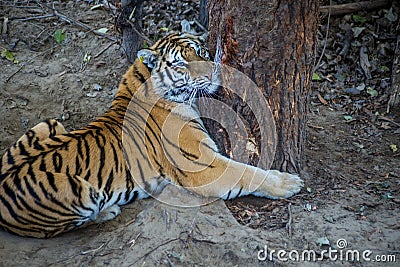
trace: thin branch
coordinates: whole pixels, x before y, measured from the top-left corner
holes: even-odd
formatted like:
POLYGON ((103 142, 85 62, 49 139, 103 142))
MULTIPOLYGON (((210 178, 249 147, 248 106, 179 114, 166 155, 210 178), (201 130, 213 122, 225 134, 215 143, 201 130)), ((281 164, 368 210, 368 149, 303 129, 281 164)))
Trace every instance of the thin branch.
POLYGON ((102 248, 106 243, 103 243, 102 245, 97 248, 85 251, 83 251, 82 250, 81 255, 85 255, 89 253, 96 252, 102 248))
POLYGON ((291 207, 291 203, 289 203, 288 206, 288 210, 289 218, 287 223, 286 226, 288 233, 289 238, 293 237, 292 236, 292 218, 291 207))
POLYGON ((194 19, 194 21, 196 24, 202 31, 207 32, 209 31, 196 19, 194 19))
POLYGON ((92 57, 95 58, 96 58, 100 56, 101 55, 112 46, 115 44, 117 44, 117 41, 115 41, 113 42, 108 44, 107 46, 94 56, 92 57))
POLYGON ((24 21, 34 20, 48 18, 57 16, 54 14, 47 14, 45 15, 32 17, 26 18, 20 18, 16 17, 10 18, 10 20, 19 21, 23 22, 24 21))
POLYGON ((168 244, 172 242, 174 242, 180 240, 180 237, 178 237, 176 238, 170 239, 154 247, 154 248, 147 252, 136 260, 132 265, 135 266, 136 263, 140 261, 140 260, 145 258, 155 251, 159 248, 168 244))
POLYGON ((350 3, 338 5, 332 5, 331 2, 329 6, 321 6, 320 8, 320 12, 323 13, 331 13, 331 15, 342 15, 356 12, 366 10, 378 9, 386 6, 390 4, 392 2, 389 0, 375 0, 371 1, 367 1, 354 3, 350 3))
POLYGON ((327 46, 327 42, 330 26, 331 9, 330 9, 332 6, 332 0, 330 0, 330 3, 328 11, 327 27, 325 36, 324 45, 320 56, 316 65, 314 66, 313 73, 319 68, 319 65, 325 52, 326 46, 327 46))

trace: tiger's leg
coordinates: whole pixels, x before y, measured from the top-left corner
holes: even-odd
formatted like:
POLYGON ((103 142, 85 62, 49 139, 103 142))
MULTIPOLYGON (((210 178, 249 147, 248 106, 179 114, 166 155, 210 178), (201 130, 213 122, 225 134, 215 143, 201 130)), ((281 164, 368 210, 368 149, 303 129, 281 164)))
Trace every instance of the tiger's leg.
POLYGON ((54 136, 62 134, 66 134, 67 132, 64 127, 61 123, 54 119, 49 119, 39 123, 26 132, 17 142, 20 141, 25 140, 31 143, 33 143, 36 141, 40 141, 48 138, 54 136))
POLYGON ((15 162, 16 158, 20 157, 25 154, 27 150, 31 149, 39 151, 44 149, 43 148, 40 142, 50 137, 58 135, 67 133, 63 125, 54 119, 49 119, 38 124, 33 127, 29 130, 23 135, 7 150, 2 158, 0 158, 0 173, 7 173, 8 169, 14 167, 8 162, 15 162))
POLYGON ((252 194, 257 196, 273 198, 286 198, 291 196, 300 191, 303 185, 303 181, 296 175, 282 172, 276 170, 266 171, 259 168, 235 161, 221 155, 218 151, 216 144, 210 137, 201 122, 193 121, 180 123, 177 119, 175 123, 168 124, 168 131, 163 132, 166 141, 163 144, 169 162, 176 171, 172 171, 168 174, 174 183, 181 185, 191 191, 207 197, 219 197, 227 199, 252 194), (178 149, 169 143, 179 143, 178 149))
POLYGON ((30 129, 22 136, 18 139, 16 143, 11 147, 7 153, 11 153, 13 156, 15 152, 19 154, 21 149, 21 144, 25 148, 30 147, 34 149, 36 148, 40 148, 40 141, 44 140, 50 137, 58 135, 67 133, 63 125, 54 119, 51 119, 41 122, 30 129))
POLYGON ((303 182, 299 176, 275 170, 266 171, 259 168, 231 160, 219 154, 208 146, 203 146, 201 150, 201 157, 193 161, 193 165, 204 166, 208 167, 200 168, 187 169, 184 176, 178 177, 177 183, 181 184, 189 190, 207 197, 220 197, 226 199, 252 194, 256 196, 272 198, 272 199, 287 198, 299 192, 303 186, 303 182))
POLYGON ((2 205, 0 205, 0 224, 7 230, 18 235, 42 238, 52 237, 64 232, 80 227, 91 221, 95 221, 98 217, 103 197, 91 184, 78 176, 72 177, 62 173, 56 173, 36 171, 31 177, 8 179, 3 182, 0 187, 0 197, 2 205), (17 186, 20 190, 11 190, 17 186))

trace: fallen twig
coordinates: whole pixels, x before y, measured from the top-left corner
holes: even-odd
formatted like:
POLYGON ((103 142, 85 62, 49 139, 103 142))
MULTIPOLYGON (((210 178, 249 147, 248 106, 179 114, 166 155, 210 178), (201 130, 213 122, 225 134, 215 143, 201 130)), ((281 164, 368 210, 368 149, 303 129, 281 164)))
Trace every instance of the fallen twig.
POLYGON ((117 44, 117 41, 115 41, 109 44, 103 49, 98 53, 97 54, 93 56, 93 58, 97 58, 98 57, 102 54, 112 46, 115 44, 117 44))
POLYGON ((21 22, 25 21, 34 20, 47 18, 51 17, 55 17, 57 15, 51 14, 47 14, 45 15, 32 17, 24 18, 20 18, 16 17, 10 18, 10 20, 21 21, 21 22))
POLYGON ((174 242, 180 240, 180 237, 175 238, 171 239, 170 239, 154 247, 154 248, 147 252, 136 260, 132 265, 132 266, 136 266, 136 262, 137 264, 140 260, 145 258, 155 251, 159 248, 168 244, 172 242, 174 242))
POLYGON ((9 83, 7 82, 20 71, 22 70, 22 69, 25 65, 26 64, 21 64, 20 68, 18 68, 18 70, 11 74, 5 81, 5 83, 9 83))
POLYGON ((368 10, 380 8, 384 7, 390 4, 392 2, 389 0, 375 0, 373 1, 367 1, 354 3, 350 3, 330 6, 321 6, 320 8, 320 12, 324 14, 331 13, 331 15, 342 15, 346 14, 360 11, 364 10, 368 10))
POLYGON ((286 225, 286 230, 287 228, 289 238, 293 237, 292 236, 292 220, 291 207, 291 203, 289 203, 288 206, 288 211, 289 217, 288 221, 286 225))
POLYGON ((207 32, 209 31, 196 19, 194 21, 196 24, 202 31, 207 32))
POLYGON ((95 252, 101 249, 106 243, 103 243, 100 247, 93 249, 85 251, 83 251, 82 250, 81 255, 85 255, 89 253, 95 252))
POLYGON ((130 243, 130 248, 132 248, 136 243, 138 239, 141 235, 143 233, 139 233, 136 237, 128 242, 129 245, 130 243))

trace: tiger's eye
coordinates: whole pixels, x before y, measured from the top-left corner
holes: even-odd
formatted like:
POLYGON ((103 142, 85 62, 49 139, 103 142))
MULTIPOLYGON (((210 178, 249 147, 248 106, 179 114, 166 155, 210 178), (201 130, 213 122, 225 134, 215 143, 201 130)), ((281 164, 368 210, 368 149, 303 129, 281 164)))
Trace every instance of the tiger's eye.
POLYGON ((172 63, 168 61, 167 60, 166 65, 169 67, 173 66, 172 65, 172 63))

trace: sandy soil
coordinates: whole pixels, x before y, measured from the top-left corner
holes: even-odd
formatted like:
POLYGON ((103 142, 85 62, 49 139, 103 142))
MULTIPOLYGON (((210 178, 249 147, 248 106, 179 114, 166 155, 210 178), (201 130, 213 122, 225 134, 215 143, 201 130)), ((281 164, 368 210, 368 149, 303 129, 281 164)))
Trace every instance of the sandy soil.
MULTIPOLYGON (((263 257, 264 249, 292 251, 315 250, 320 258, 323 250, 330 248, 345 252, 349 250, 372 251, 370 258, 374 260, 376 255, 393 255, 400 261, 400 229, 399 225, 400 185, 400 157, 389 148, 392 143, 400 147, 399 113, 393 113, 388 124, 360 120, 348 121, 342 118, 345 114, 321 104, 310 106, 306 159, 306 187, 300 194, 288 200, 276 201, 253 198, 244 198, 230 204, 231 210, 238 206, 239 216, 251 218, 249 225, 245 226, 238 223, 222 200, 197 209, 180 209, 162 204, 152 199, 141 200, 123 208, 122 215, 112 221, 99 225, 95 225, 48 240, 22 238, 0 231, 0 266, 223 266, 264 266, 273 265, 320 266, 320 262, 296 262, 279 260, 275 252, 273 260, 259 261, 258 256, 263 257), (340 249, 339 239, 346 239, 347 246, 340 249), (257 219, 268 222, 257 228, 257 219)), ((83 126, 106 110, 110 104, 121 76, 128 67, 116 43, 99 55, 112 41, 84 31, 78 27, 53 18, 24 21, 10 20, 8 36, 0 41, 0 49, 9 49, 10 45, 15 44, 14 54, 19 63, 15 64, 0 57, 0 150, 1 154, 28 129, 45 118, 57 118, 70 130, 83 126), (67 33, 65 42, 56 44, 52 35, 57 28, 67 33), (91 60, 84 62, 85 54, 91 56, 91 60)), ((82 2, 76 4, 74 13, 68 12, 71 2, 67 1, 55 6, 71 17, 80 18, 95 28, 108 27, 112 24, 106 11, 99 9, 91 11, 90 6, 82 2)), ((43 15, 40 10, 7 6, 0 14, 11 18, 43 15)), ((331 261, 325 257, 323 265, 368 266, 380 266, 378 262, 346 261, 344 255, 341 260, 331 261)), ((385 266, 396 266, 396 263, 386 263, 385 266)), ((175 194, 167 189, 164 194, 175 194)))

